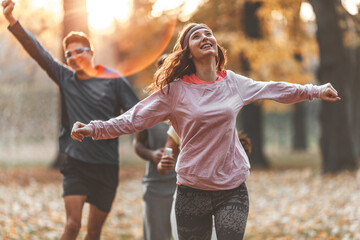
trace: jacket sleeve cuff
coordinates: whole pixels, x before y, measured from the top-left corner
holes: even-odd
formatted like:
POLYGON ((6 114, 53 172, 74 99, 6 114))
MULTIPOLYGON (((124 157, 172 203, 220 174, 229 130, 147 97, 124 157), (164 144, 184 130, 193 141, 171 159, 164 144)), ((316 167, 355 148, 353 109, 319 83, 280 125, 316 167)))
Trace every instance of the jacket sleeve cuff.
POLYGON ((20 28, 21 28, 21 23, 20 25, 19 21, 15 21, 17 22, 13 25, 14 26, 8 25, 8 30, 12 32, 17 29, 20 28))
POLYGON ((311 101, 315 98, 320 98, 321 88, 321 86, 313 85, 310 91, 309 101, 310 100, 311 101))

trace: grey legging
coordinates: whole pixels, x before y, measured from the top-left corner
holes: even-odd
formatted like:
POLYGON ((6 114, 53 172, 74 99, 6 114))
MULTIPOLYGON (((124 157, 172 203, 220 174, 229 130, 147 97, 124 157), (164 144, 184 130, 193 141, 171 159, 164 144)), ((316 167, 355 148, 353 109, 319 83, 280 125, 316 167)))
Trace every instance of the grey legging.
POLYGON ((196 189, 181 185, 178 186, 175 207, 178 234, 179 236, 179 240, 208 240, 211 238, 212 228, 212 215, 214 215, 217 240, 239 240, 243 239, 246 226, 249 209, 249 202, 247 189, 245 183, 242 183, 239 187, 230 190, 208 191, 196 189))

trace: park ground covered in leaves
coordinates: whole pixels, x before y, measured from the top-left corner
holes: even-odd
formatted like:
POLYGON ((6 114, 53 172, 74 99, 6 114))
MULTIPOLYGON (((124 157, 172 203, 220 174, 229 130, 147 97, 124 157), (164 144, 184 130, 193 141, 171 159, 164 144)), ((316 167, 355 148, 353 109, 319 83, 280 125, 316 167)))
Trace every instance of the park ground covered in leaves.
MULTIPOLYGON (((250 197, 250 210, 245 239, 326 239, 330 240, 341 239, 360 239, 360 171, 354 172, 347 172, 336 175, 323 175, 317 170, 306 168, 301 169, 265 170, 253 170, 247 184, 250 197)), ((49 170, 45 168, 1 168, 0 173, 0 239, 8 240, 13 239, 59 239, 64 225, 64 210, 62 198, 61 175, 55 170, 49 170)), ((133 240, 142 239, 142 224, 141 220, 142 202, 142 191, 141 178, 144 170, 143 166, 123 166, 120 171, 120 183, 113 209, 103 231, 102 239, 110 239, 133 240)), ((83 238, 86 228, 87 207, 85 207, 80 239, 83 238)))

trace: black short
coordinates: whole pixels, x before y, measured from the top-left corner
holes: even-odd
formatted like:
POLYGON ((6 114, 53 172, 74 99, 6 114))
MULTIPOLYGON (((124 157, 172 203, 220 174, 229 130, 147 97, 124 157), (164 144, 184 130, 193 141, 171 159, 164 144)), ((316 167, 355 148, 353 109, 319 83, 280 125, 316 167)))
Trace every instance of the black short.
POLYGON ((118 184, 118 172, 119 168, 118 165, 102 164, 96 164, 88 163, 69 157, 68 156, 60 170, 63 175, 63 197, 71 195, 86 195, 87 197, 86 202, 95 205, 100 210, 104 212, 110 212, 113 201, 115 197, 118 184))

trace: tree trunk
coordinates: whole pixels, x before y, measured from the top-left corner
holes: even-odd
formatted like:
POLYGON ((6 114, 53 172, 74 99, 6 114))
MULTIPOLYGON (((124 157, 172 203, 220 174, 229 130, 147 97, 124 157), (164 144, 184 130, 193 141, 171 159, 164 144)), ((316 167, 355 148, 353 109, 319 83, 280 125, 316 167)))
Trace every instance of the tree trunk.
POLYGON ((293 117, 292 121, 293 125, 293 146, 293 150, 306 150, 307 146, 307 140, 306 113, 306 104, 303 102, 299 102, 301 103, 296 103, 294 106, 294 111, 292 115, 293 117))
MULTIPOLYGON (((354 84, 352 88, 353 91, 352 94, 354 98, 353 107, 352 111, 354 112, 353 118, 354 128, 355 140, 354 138, 355 146, 355 150, 358 160, 360 160, 360 66, 359 68, 360 62, 360 46, 353 52, 356 56, 355 59, 355 63, 353 68, 355 71, 355 79, 354 84)), ((358 35, 360 39, 360 26, 358 26, 358 35)), ((358 25, 360 25, 360 19, 359 17, 359 21, 358 25)))
MULTIPOLYGON (((63 20, 63 37, 65 37, 69 32, 74 31, 79 31, 83 32, 87 34, 89 33, 88 27, 86 5, 86 0, 63 0, 64 15, 63 20)), ((67 116, 65 108, 65 103, 63 100, 62 93, 60 93, 60 99, 61 121, 61 131, 65 131, 65 129, 71 129, 68 123, 67 116)), ((62 164, 65 159, 66 159, 66 155, 59 151, 57 155, 51 164, 51 168, 59 168, 62 164)), ((62 59, 64 63, 65 61, 64 54, 62 54, 62 59)))
POLYGON ((87 34, 89 33, 88 26, 87 17, 86 4, 86 0, 63 0, 64 15, 63 22, 64 29, 63 33, 65 37, 70 31, 79 31, 83 32, 87 34))
MULTIPOLYGON (((307 146, 307 137, 306 116, 306 104, 303 102, 298 103, 294 104, 294 111, 292 115, 293 117, 292 121, 293 125, 293 135, 292 144, 293 150, 306 150, 307 146)), ((303 60, 301 53, 295 53, 294 56, 295 60, 300 64, 302 63, 302 58, 303 60)))
POLYGON ((263 139, 263 118, 262 114, 261 105, 253 103, 244 107, 242 111, 242 116, 244 131, 251 140, 252 147, 253 151, 251 153, 249 157, 250 161, 252 167, 263 168, 268 168, 269 164, 264 154, 263 149, 264 142, 263 139))
POLYGON ((322 167, 324 173, 335 173, 344 170, 355 170, 357 166, 355 154, 353 129, 351 128, 352 124, 353 115, 351 103, 352 99, 351 73, 352 69, 349 68, 349 60, 343 42, 343 32, 339 27, 340 16, 336 10, 340 3, 336 0, 308 0, 313 7, 316 16, 316 20, 318 28, 317 37, 320 53, 320 66, 318 70, 318 75, 319 81, 323 84, 329 82, 337 89, 342 100, 335 103, 323 102, 320 117, 321 129, 322 130, 320 144, 322 155, 322 167))
POLYGON ((343 16, 347 21, 353 23, 352 30, 351 34, 356 36, 355 41, 355 46, 351 46, 347 48, 347 52, 349 59, 349 68, 351 71, 351 76, 352 82, 351 80, 352 107, 351 112, 352 110, 352 129, 354 134, 354 138, 353 138, 356 156, 360 161, 360 66, 360 22, 360 4, 359 7, 359 12, 357 16, 352 16, 348 14, 345 16, 343 16))
MULTIPOLYGON (((347 82, 349 83, 351 91, 351 98, 349 106, 351 107, 351 129, 353 134, 353 138, 355 153, 358 158, 360 158, 360 67, 359 69, 360 63, 360 12, 359 12, 357 16, 350 15, 344 8, 339 0, 337 2, 339 7, 337 8, 340 16, 341 22, 346 24, 341 24, 344 37, 345 52, 347 60, 347 70, 349 75, 349 79, 347 82)), ((360 5, 358 10, 360 11, 360 5)))
MULTIPOLYGON (((251 140, 253 150, 249 157, 252 166, 266 168, 270 166, 264 154, 263 149, 263 135, 262 110, 261 105, 257 105, 256 102, 245 107, 242 111, 242 116, 244 131, 251 140)), ((255 39, 261 39, 262 37, 259 18, 256 13, 263 3, 259 2, 246 2, 243 9, 244 15, 243 23, 244 25, 244 31, 247 37, 255 39)), ((244 74, 249 74, 251 71, 251 63, 246 59, 245 55, 241 55, 240 59, 242 63, 242 67, 244 74)))

